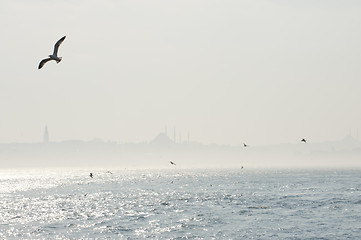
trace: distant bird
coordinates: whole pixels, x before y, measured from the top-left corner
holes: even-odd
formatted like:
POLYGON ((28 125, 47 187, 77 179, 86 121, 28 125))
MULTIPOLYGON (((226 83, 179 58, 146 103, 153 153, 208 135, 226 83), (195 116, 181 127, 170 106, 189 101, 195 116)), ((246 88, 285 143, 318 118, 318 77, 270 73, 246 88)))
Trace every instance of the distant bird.
POLYGON ((306 140, 304 138, 300 141, 306 143, 306 140))
POLYGON ((110 171, 108 171, 105 173, 112 174, 112 172, 110 171))
POLYGON ((170 164, 175 165, 176 165, 174 162, 170 161, 170 164))
POLYGON ((92 179, 93 177, 93 173, 90 173, 89 175, 92 179))
POLYGON ((64 40, 65 40, 66 36, 63 37, 57 41, 55 45, 54 46, 54 50, 52 55, 49 55, 49 58, 46 58, 42 60, 39 64, 38 69, 41 69, 44 65, 47 62, 51 60, 55 60, 58 64, 62 59, 62 58, 57 56, 58 50, 59 47, 64 40))
POLYGON ((248 147, 248 145, 244 143, 243 144, 244 147, 248 147))

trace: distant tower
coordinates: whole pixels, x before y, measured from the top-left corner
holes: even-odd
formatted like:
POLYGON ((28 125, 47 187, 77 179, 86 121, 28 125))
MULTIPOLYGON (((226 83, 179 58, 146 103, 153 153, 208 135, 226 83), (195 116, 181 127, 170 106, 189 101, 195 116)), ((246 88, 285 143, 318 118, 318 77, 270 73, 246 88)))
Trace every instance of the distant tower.
POLYGON ((49 136, 47 126, 46 124, 43 138, 43 142, 46 143, 50 142, 49 141, 49 136))
POLYGON ((174 141, 176 144, 176 128, 174 126, 174 141))

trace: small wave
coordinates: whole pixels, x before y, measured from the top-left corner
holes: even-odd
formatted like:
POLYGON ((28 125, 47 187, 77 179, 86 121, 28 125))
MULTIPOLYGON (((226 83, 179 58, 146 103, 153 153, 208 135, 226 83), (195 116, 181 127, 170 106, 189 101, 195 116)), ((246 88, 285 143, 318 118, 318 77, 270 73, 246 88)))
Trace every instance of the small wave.
POLYGON ((268 209, 271 207, 267 206, 249 206, 248 209, 268 209))

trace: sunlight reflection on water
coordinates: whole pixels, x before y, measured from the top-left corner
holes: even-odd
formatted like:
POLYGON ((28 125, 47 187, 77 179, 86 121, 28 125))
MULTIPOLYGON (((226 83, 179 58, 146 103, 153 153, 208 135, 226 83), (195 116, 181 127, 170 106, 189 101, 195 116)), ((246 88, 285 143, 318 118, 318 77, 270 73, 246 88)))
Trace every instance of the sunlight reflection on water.
POLYGON ((94 171, 94 178, 89 178, 89 171, 69 169, 51 170, 0 170, 0 223, 0 235, 1 239, 12 238, 117 238, 131 239, 142 238, 160 239, 178 238, 207 239, 211 238, 222 239, 256 238, 267 239, 292 238, 316 238, 320 236, 334 239, 348 237, 357 238, 361 237, 359 223, 361 195, 360 171, 275 171, 217 170, 117 170, 110 174, 103 170, 94 171))

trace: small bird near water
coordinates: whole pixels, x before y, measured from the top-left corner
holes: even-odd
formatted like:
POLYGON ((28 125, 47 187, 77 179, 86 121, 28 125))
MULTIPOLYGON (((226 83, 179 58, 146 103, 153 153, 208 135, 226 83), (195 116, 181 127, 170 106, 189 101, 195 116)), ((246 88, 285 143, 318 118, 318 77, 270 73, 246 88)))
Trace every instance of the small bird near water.
POLYGON ((66 36, 63 37, 57 41, 55 45, 54 46, 54 50, 52 55, 49 55, 49 58, 46 58, 42 60, 39 64, 38 69, 41 69, 44 65, 45 63, 49 61, 54 60, 58 63, 62 60, 62 58, 57 56, 59 47, 64 40, 65 40, 66 36))
POLYGON ((170 164, 175 165, 176 165, 174 162, 170 161, 170 164))
POLYGON ((306 139, 305 140, 304 138, 300 141, 306 143, 307 142, 306 139))

